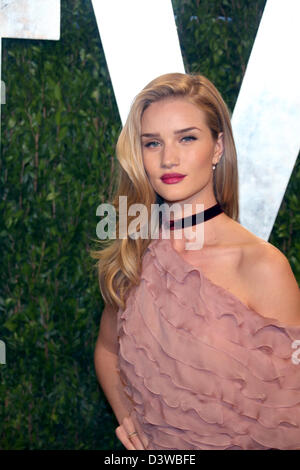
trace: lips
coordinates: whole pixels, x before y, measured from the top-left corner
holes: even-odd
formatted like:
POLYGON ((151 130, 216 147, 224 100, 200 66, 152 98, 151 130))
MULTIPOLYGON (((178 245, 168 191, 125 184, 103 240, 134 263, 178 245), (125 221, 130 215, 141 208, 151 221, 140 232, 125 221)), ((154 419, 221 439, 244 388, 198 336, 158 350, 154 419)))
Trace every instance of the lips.
POLYGON ((170 173, 168 174, 164 174, 161 178, 162 181, 165 182, 176 182, 181 180, 187 175, 185 175, 178 173, 170 173))

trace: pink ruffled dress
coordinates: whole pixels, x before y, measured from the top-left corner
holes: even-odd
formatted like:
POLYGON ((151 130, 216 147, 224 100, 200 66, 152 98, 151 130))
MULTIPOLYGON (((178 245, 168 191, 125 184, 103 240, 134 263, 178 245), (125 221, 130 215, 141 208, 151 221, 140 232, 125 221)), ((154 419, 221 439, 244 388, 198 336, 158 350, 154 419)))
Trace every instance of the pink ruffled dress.
POLYGON ((292 344, 296 340, 300 340, 300 325, 292 326, 282 324, 278 320, 264 317, 248 307, 234 295, 206 278, 200 269, 188 264, 173 247, 171 240, 160 238, 152 241, 143 256, 143 266, 140 284, 131 290, 125 309, 118 312, 118 326, 119 344, 118 367, 125 391, 135 405, 131 415, 137 429, 147 443, 147 450, 219 450, 224 449, 233 450, 300 449, 300 355, 292 344))

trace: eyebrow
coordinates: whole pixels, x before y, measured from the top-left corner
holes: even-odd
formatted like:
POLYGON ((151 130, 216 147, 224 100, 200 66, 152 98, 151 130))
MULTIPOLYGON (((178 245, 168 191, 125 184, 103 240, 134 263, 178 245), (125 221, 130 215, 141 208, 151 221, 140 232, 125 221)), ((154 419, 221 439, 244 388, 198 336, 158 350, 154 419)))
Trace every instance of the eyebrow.
MULTIPOLYGON (((175 135, 194 130, 202 131, 203 130, 196 127, 190 127, 188 128, 182 129, 175 131, 174 132, 175 135)), ((161 135, 158 133, 144 133, 146 134, 142 134, 141 137, 149 137, 151 138, 158 137, 161 135)))

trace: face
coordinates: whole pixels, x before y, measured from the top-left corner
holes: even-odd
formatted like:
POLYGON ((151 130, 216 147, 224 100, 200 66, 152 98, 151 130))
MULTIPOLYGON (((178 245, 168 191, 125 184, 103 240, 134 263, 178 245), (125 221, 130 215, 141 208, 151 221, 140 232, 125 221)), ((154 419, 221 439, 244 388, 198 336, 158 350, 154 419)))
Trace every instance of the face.
POLYGON ((167 203, 202 203, 207 208, 217 203, 213 191, 213 172, 212 165, 218 162, 223 152, 223 138, 221 132, 217 141, 213 139, 211 132, 206 123, 204 112, 196 106, 183 98, 169 99, 169 98, 151 104, 143 113, 141 125, 141 137, 143 160, 146 173, 153 188, 167 203), (163 175, 167 175, 174 172, 185 176, 179 179, 162 179, 163 175))

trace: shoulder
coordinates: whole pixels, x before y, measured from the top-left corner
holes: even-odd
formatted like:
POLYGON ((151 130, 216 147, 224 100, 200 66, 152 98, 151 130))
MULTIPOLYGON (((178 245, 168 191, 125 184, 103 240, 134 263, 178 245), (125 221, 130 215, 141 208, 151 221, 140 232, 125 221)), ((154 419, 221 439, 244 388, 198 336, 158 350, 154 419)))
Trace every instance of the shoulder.
POLYGON ((275 318, 282 322, 300 325, 300 290, 288 260, 284 254, 277 248, 273 245, 254 235, 253 243, 246 244, 243 250, 243 260, 241 264, 244 278, 246 279, 249 296, 249 306, 262 315, 268 317, 275 318))

